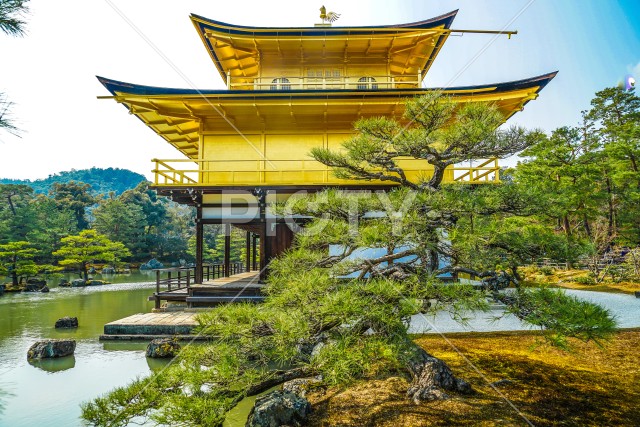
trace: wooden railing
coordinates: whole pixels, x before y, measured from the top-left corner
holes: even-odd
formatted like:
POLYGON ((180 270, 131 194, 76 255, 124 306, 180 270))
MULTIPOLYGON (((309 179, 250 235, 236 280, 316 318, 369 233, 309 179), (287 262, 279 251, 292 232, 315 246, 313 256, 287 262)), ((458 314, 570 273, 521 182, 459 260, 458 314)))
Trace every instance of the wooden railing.
MULTIPOLYGON (((178 267, 174 268, 167 268, 154 270, 156 273, 156 294, 163 292, 170 292, 183 289, 188 289, 194 284, 195 274, 195 267, 178 267)), ((204 264, 202 267, 203 281, 213 280, 225 276, 224 264, 204 264)), ((245 263, 231 263, 228 275, 232 275, 241 273, 245 271, 245 263)))
MULTIPOLYGON (((276 185, 343 185, 356 182, 362 185, 362 181, 353 181, 339 179, 334 176, 331 168, 312 159, 284 160, 263 159, 259 160, 201 160, 185 159, 163 160, 154 159, 155 186, 198 186, 255 185, 265 184, 276 185)), ((456 165, 446 169, 444 182, 454 182, 478 184, 499 182, 499 174, 500 168, 497 159, 488 159, 477 165, 466 166, 456 165)), ((430 170, 425 168, 404 167, 405 174, 412 180, 429 177, 430 170)), ((385 186, 390 183, 381 181, 370 184, 385 186)), ((406 159, 399 162, 417 162, 413 159, 406 159)))
POLYGON ((162 288, 166 287, 168 291, 177 290, 190 287, 193 282, 195 272, 195 268, 175 268, 159 269, 155 270, 156 274, 156 292, 160 293, 162 288), (167 275, 163 279, 163 273, 167 275))
POLYGON ((402 76, 380 75, 351 77, 347 76, 272 76, 250 77, 237 77, 227 76, 227 88, 231 90, 269 90, 276 91, 299 90, 370 90, 381 89, 414 88, 420 87, 423 77, 419 74, 402 76), (359 81, 361 77, 368 80, 359 81))

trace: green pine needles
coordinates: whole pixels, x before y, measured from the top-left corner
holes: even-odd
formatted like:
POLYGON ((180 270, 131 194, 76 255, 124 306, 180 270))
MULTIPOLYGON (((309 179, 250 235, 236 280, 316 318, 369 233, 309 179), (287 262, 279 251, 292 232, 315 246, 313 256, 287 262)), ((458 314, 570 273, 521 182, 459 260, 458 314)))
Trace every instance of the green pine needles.
POLYGON ((319 377, 315 386, 346 385, 363 378, 405 375, 411 382, 406 396, 415 402, 445 398, 452 393, 468 393, 473 386, 456 377, 447 365, 413 342, 407 330, 413 316, 430 315, 443 310, 462 323, 472 311, 486 311, 494 300, 505 305, 505 312, 544 330, 551 343, 567 348, 572 339, 601 342, 613 332, 616 323, 608 312, 598 306, 549 289, 521 289, 516 268, 532 257, 563 249, 552 232, 540 232, 539 223, 523 220, 534 217, 536 196, 512 183, 485 186, 443 185, 440 169, 468 158, 510 155, 537 142, 540 134, 519 129, 495 130, 502 120, 494 105, 474 105, 458 108, 453 101, 435 94, 409 101, 406 114, 413 124, 405 133, 400 124, 388 119, 368 119, 357 123, 358 136, 346 142, 341 153, 314 149, 316 159, 336 168, 336 173, 362 180, 383 178, 398 184, 398 188, 384 193, 353 193, 331 190, 296 198, 275 208, 280 214, 306 218, 292 248, 272 262, 263 305, 237 304, 221 306, 199 316, 199 333, 213 338, 205 344, 187 346, 168 368, 150 378, 143 378, 83 405, 83 418, 91 424, 117 426, 146 419, 165 425, 221 425, 227 412, 246 396, 254 395, 296 377, 319 377), (434 175, 420 182, 408 182, 396 161, 398 156, 425 159, 434 166, 434 175), (441 281, 442 276, 470 273, 478 280, 476 285, 441 281))

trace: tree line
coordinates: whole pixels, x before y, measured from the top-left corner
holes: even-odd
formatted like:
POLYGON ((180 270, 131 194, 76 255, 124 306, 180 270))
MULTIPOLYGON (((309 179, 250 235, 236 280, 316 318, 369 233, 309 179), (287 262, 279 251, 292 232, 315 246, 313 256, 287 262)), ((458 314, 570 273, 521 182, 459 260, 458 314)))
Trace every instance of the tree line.
POLYGON ((36 193, 48 194, 54 183, 67 183, 73 181, 91 185, 90 191, 92 195, 108 194, 113 191, 118 195, 129 189, 133 188, 141 182, 146 180, 144 176, 140 174, 126 169, 114 168, 99 168, 93 167, 88 169, 64 171, 50 175, 45 179, 27 180, 0 178, 0 184, 25 184, 33 188, 36 193))
POLYGON ((607 273, 612 280, 638 279, 637 249, 640 239, 640 99, 633 91, 615 87, 597 92, 591 103, 591 108, 582 112, 581 123, 556 129, 549 136, 540 132, 536 142, 521 153, 525 160, 507 174, 507 180, 512 180, 519 194, 523 195, 533 203, 533 214, 526 219, 513 219, 512 227, 528 227, 537 238, 545 240, 546 252, 534 256, 544 256, 566 261, 569 267, 581 261, 590 265, 594 281, 602 280, 607 273), (599 261, 607 256, 611 259, 627 260, 628 269, 598 269, 599 261))
MULTIPOLYGON (((195 254, 195 212, 193 208, 175 203, 166 197, 158 196, 145 181, 117 196, 115 192, 95 196, 89 184, 71 181, 64 183, 54 183, 48 194, 37 193, 31 186, 23 184, 0 184, 0 276, 9 275, 14 283, 42 272, 55 270, 59 267, 75 269, 85 273, 93 262, 118 266, 125 263, 139 264, 154 258, 168 263, 193 262, 195 254)), ((221 262, 223 258, 222 246, 224 241, 221 227, 208 226, 205 233, 205 262, 221 262)), ((244 246, 244 236, 237 232, 233 236, 232 261, 241 261, 242 251, 237 248, 244 246)))

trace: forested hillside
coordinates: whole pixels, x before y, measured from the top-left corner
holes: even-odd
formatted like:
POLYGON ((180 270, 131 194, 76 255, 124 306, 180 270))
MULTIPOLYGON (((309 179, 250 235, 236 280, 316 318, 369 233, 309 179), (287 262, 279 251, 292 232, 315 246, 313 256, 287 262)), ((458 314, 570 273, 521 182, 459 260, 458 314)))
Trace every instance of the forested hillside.
POLYGON ((75 170, 60 172, 43 179, 35 180, 24 180, 0 178, 0 184, 22 184, 30 186, 36 193, 47 194, 54 183, 66 184, 72 181, 85 183, 91 185, 90 192, 92 195, 107 194, 114 192, 118 195, 129 189, 135 188, 140 182, 145 181, 145 176, 126 169, 112 168, 103 169, 101 168, 90 168, 92 169, 75 170))

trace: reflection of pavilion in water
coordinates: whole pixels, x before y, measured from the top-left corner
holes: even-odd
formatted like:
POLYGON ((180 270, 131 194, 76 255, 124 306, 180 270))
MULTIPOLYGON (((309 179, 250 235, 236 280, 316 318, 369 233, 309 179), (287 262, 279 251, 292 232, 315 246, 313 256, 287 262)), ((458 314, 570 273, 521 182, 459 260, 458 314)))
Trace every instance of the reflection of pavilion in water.
MULTIPOLYGON (((259 269, 262 280, 270 260, 291 246, 293 233, 283 220, 270 214, 267 205, 284 201, 299 190, 316 191, 329 187, 355 190, 392 188, 388 182, 338 179, 330 169, 308 156, 314 146, 340 150, 341 144, 353 134, 353 123, 360 118, 386 116, 402 121, 405 100, 431 91, 422 87, 422 82, 451 32, 480 32, 450 29, 456 11, 432 19, 401 25, 360 27, 333 27, 329 24, 300 28, 272 28, 237 26, 192 15, 191 20, 227 89, 221 90, 175 89, 145 86, 99 78, 114 99, 185 156, 174 160, 156 160, 154 189, 180 203, 197 208, 196 233, 196 266, 188 286, 216 278, 203 272, 203 227, 207 224, 225 224, 227 235, 232 225, 246 231, 246 262, 240 270, 259 269), (259 267, 251 262, 258 251, 259 267)), ((556 73, 518 81, 476 86, 438 88, 458 103, 489 102, 496 105, 506 120, 535 98, 556 73)), ((497 159, 479 159, 475 166, 457 165, 446 170, 444 181, 477 184, 499 182, 497 159)), ((403 159, 399 162, 410 179, 428 178, 433 168, 424 160, 403 159)), ((225 260, 220 276, 232 275, 228 234, 225 243, 225 260)), ((512 36, 511 32, 485 32, 512 36)))

